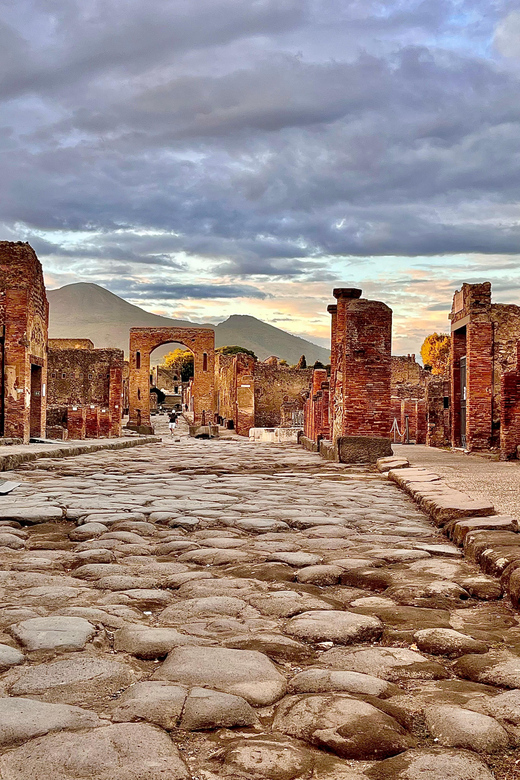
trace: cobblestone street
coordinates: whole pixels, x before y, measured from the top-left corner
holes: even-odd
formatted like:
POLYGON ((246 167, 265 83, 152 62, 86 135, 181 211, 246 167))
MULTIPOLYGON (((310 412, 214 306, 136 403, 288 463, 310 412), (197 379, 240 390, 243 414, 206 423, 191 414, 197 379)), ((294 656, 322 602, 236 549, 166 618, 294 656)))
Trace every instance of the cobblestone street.
POLYGON ((486 577, 453 546, 396 486, 374 471, 326 462, 296 446, 254 445, 245 439, 197 440, 188 437, 183 422, 175 438, 129 450, 107 451, 65 459, 42 459, 3 476, 23 484, 0 501, 2 602, 0 648, 0 780, 7 780, 345 780, 515 780, 520 774, 520 625, 494 578, 486 577))

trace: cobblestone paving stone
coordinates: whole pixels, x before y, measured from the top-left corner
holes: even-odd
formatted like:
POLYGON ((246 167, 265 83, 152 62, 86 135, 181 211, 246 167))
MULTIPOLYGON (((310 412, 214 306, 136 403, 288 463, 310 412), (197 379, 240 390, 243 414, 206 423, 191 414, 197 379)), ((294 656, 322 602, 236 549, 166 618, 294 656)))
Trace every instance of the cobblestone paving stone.
POLYGON ((479 589, 487 598, 473 597, 466 585, 482 573, 461 555, 398 488, 373 471, 328 463, 300 448, 253 444, 236 438, 213 441, 189 440, 183 423, 177 439, 124 451, 106 451, 64 460, 44 459, 8 474, 24 484, 0 501, 0 583, 4 608, 0 614, 0 779, 7 780, 217 780, 513 780, 520 777, 520 627, 517 615, 493 587, 479 589))

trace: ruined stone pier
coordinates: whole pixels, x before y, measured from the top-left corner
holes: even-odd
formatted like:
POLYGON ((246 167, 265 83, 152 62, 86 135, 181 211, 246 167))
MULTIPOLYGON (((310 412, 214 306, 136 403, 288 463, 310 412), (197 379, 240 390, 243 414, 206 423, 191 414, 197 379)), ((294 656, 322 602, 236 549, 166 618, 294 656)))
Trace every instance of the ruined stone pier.
POLYGON ((398 487, 373 470, 328 462, 298 447, 255 445, 240 437, 211 441, 191 440, 182 428, 177 438, 127 451, 107 451, 60 460, 42 459, 7 475, 23 484, 0 502, 0 551, 3 609, 0 616, 0 778, 12 780, 127 780, 493 780, 514 779, 520 738, 520 628, 517 614, 503 599, 499 581, 485 576, 452 545, 398 487))

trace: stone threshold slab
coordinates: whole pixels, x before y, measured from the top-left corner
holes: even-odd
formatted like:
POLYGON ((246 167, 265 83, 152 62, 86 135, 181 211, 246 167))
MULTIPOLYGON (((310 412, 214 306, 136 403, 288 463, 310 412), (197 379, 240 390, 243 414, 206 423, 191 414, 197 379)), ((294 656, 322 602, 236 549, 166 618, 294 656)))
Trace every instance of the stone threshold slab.
POLYGON ((94 440, 90 442, 78 442, 67 444, 22 445, 18 446, 0 447, 0 472, 13 470, 22 464, 42 458, 64 458, 93 453, 102 450, 116 450, 162 442, 161 436, 141 436, 116 439, 94 440))

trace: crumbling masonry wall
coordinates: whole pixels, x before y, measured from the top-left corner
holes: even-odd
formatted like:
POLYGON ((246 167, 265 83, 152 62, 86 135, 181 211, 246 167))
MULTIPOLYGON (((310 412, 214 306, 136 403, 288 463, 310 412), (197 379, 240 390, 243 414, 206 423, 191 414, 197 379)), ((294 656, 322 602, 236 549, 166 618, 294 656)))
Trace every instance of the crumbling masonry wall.
MULTIPOLYGON (((66 410, 61 418, 68 431, 68 438, 97 438, 101 436, 120 436, 123 399, 123 378, 124 356, 121 349, 93 349, 88 346, 93 343, 88 340, 78 347, 61 346, 69 344, 75 340, 53 340, 48 352, 48 402, 49 410, 54 409, 66 410), (85 411, 85 426, 81 422, 81 414, 77 414, 82 407, 85 411)), ((49 429, 49 438, 56 435, 56 413, 48 417, 49 429)))
POLYGON ((45 434, 47 371, 48 307, 41 265, 34 251, 28 243, 1 241, 0 246, 0 436, 21 438, 26 444, 31 436, 40 437, 45 434))
POLYGON ((304 395, 309 389, 313 369, 294 369, 278 365, 275 361, 259 363, 251 356, 244 353, 233 355, 224 355, 217 352, 215 366, 215 383, 217 399, 217 413, 219 422, 224 426, 234 428, 239 435, 248 436, 250 428, 279 427, 282 423, 282 407, 286 408, 294 402, 294 408, 302 408, 304 395))
POLYGON ((301 369, 269 365, 257 362, 254 366, 254 399, 255 407, 254 426, 259 428, 280 426, 281 420, 281 407, 285 401, 295 398, 308 391, 311 384, 313 372, 313 368, 301 369))
POLYGON ((448 378, 443 376, 436 376, 432 375, 429 379, 426 388, 426 412, 427 416, 426 445, 434 447, 446 447, 450 446, 451 440, 450 401, 450 383, 448 378))

